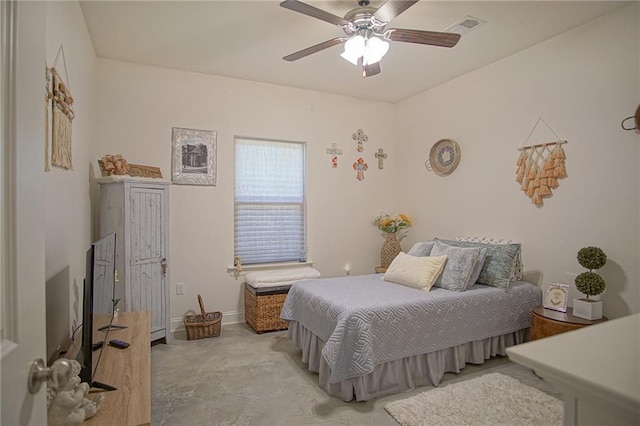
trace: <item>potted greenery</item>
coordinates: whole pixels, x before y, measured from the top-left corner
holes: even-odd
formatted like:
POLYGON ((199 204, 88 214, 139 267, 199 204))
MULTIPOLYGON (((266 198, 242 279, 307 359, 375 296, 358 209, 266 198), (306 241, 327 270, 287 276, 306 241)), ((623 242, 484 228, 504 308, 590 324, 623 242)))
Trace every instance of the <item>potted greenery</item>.
POLYGON ((596 320, 602 318, 602 301, 590 299, 589 297, 601 294, 606 288, 606 282, 600 275, 593 271, 601 268, 607 263, 607 255, 598 247, 589 246, 578 250, 577 259, 580 265, 589 270, 580 274, 575 278, 575 282, 577 290, 586 295, 586 298, 574 299, 573 304, 573 315, 590 320, 596 320))

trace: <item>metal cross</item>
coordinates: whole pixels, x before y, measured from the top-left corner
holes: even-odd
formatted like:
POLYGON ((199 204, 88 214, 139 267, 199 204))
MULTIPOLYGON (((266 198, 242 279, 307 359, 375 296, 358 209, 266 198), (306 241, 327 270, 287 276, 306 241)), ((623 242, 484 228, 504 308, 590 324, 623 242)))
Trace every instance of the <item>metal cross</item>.
POLYGON ((388 157, 387 153, 384 152, 382 148, 379 148, 377 152, 375 154, 375 158, 379 159, 378 160, 378 167, 379 169, 383 169, 383 160, 388 158, 386 157, 388 157))
POLYGON ((337 148, 337 143, 332 143, 330 148, 326 148, 326 153, 332 156, 331 160, 332 162, 332 168, 337 168, 337 157, 338 155, 342 155, 342 149, 337 148))

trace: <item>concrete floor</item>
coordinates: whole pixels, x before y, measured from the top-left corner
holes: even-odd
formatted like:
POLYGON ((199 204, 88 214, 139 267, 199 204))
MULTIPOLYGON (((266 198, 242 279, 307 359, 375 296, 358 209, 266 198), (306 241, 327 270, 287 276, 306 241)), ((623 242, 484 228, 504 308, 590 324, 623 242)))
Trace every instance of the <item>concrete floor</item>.
MULTIPOLYGON (((399 424, 383 409, 386 402, 408 397, 432 388, 428 385, 403 394, 393 395, 365 402, 344 402, 328 396, 318 385, 317 375, 308 371, 301 361, 301 352, 287 339, 285 331, 256 334, 245 324, 223 325, 220 337, 188 341, 183 333, 177 333, 170 345, 161 344, 153 346, 151 352, 152 378, 152 424, 157 425, 384 425, 395 426, 399 424)), ((497 357, 480 366, 469 365, 459 374, 446 374, 442 382, 463 380, 490 371, 500 371, 536 385, 539 380, 527 370, 509 362, 506 357, 497 357)))

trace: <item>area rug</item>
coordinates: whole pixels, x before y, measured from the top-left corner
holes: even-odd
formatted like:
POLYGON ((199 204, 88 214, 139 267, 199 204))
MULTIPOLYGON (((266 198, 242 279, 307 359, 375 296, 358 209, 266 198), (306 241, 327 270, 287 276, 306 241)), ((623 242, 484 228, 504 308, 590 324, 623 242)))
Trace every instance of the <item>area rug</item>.
POLYGON ((395 420, 403 426, 436 425, 545 425, 563 425, 563 402, 558 399, 508 376, 498 373, 490 373, 476 378, 435 388, 408 398, 387 403, 384 408, 395 420))

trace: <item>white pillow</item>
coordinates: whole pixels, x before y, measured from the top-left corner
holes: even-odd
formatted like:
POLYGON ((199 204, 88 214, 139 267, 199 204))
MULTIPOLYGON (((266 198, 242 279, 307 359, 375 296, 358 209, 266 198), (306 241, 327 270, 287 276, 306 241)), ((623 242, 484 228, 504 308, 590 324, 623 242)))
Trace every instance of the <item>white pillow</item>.
POLYGON ((387 269, 383 277, 385 281, 392 282, 425 291, 429 291, 442 272, 446 261, 447 255, 420 257, 413 256, 400 252, 387 269))

